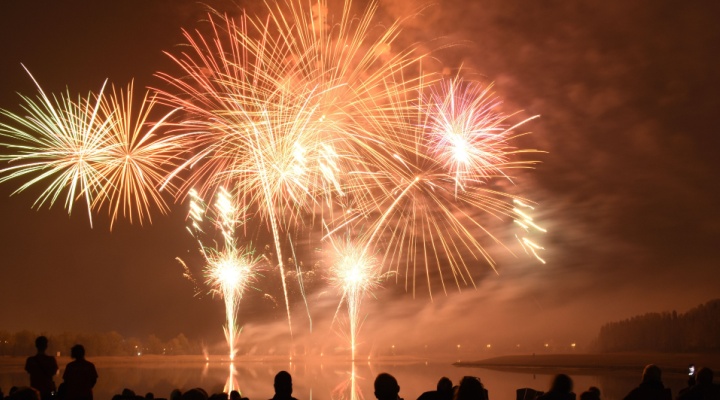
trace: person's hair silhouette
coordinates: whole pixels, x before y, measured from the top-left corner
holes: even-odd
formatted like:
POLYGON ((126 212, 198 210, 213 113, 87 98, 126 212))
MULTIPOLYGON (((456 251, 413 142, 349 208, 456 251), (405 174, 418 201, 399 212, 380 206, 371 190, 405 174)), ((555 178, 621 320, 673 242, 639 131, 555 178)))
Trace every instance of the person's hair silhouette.
POLYGON ((374 382, 374 391, 375 397, 379 400, 398 400, 400 387, 396 379, 391 375, 387 373, 380 373, 376 378, 374 382))
POLYGON ((273 384, 275 392, 274 400, 295 400, 292 396, 293 389, 292 382, 292 378, 290 374, 286 371, 281 371, 276 374, 274 380, 274 384, 273 384))

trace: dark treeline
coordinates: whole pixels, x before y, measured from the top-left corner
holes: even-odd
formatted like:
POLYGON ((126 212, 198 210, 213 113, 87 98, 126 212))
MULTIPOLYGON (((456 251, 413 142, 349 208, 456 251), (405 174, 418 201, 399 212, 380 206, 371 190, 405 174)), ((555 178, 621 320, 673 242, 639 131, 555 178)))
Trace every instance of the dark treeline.
POLYGON ((608 323, 601 328, 597 343, 600 352, 644 351, 669 352, 720 352, 720 299, 715 299, 690 310, 683 314, 679 314, 675 311, 659 313, 650 313, 617 322, 608 323))
POLYGON ((69 355, 70 348, 76 344, 83 344, 87 350, 89 356, 128 356, 144 354, 189 355, 202 354, 202 343, 191 341, 182 333, 166 341, 162 340, 155 335, 151 335, 144 339, 132 338, 125 338, 117 332, 97 333, 68 333, 50 334, 42 332, 33 332, 25 330, 13 333, 5 331, 0 331, 0 356, 27 356, 36 353, 34 341, 38 335, 45 335, 49 338, 48 354, 55 355, 59 352, 61 356, 69 355))

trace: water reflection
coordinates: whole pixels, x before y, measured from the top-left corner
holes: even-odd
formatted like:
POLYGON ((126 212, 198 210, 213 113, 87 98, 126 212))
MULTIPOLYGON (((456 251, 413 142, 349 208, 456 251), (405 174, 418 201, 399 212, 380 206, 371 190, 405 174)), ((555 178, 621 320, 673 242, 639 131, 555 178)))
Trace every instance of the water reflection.
POLYGON ((339 383, 331 392, 331 396, 332 400, 365 400, 362 391, 357 387, 357 379, 364 379, 357 376, 355 363, 353 363, 347 378, 339 383))
POLYGON ((234 390, 236 390, 242 394, 242 392, 240 389, 238 381, 237 374, 234 363, 230 363, 229 366, 228 378, 227 379, 223 390, 225 393, 229 393, 234 390))
MULTIPOLYGON (((362 363, 313 361, 253 361, 236 359, 234 363, 200 359, 175 359, 168 357, 151 361, 137 359, 117 360, 95 360, 100 377, 95 390, 95 399, 100 400, 109 400, 124 388, 129 388, 141 395, 151 391, 157 397, 167 398, 173 389, 187 390, 196 387, 201 387, 211 393, 238 389, 244 397, 254 400, 270 399, 273 395, 273 378, 278 371, 285 370, 293 375, 294 397, 303 400, 374 400, 373 379, 381 372, 391 373, 397 378, 401 388, 400 395, 406 400, 415 400, 422 392, 434 389, 439 378, 446 375, 456 384, 465 375, 479 376, 489 392, 491 400, 515 400, 515 389, 527 387, 546 391, 554 374, 564 372, 572 377, 578 394, 593 385, 602 389, 602 398, 608 400, 621 399, 639 382, 641 371, 544 370, 534 374, 532 370, 503 370, 459 368, 448 363, 416 362, 366 362, 362 363)), ((0 367, 0 386, 6 393, 11 386, 28 385, 28 377, 22 368, 24 359, 13 365, 3 363, 0 367)), ((685 385, 686 377, 682 375, 663 374, 663 380, 675 395, 685 385)), ((64 366, 67 362, 60 359, 60 365, 64 366)))

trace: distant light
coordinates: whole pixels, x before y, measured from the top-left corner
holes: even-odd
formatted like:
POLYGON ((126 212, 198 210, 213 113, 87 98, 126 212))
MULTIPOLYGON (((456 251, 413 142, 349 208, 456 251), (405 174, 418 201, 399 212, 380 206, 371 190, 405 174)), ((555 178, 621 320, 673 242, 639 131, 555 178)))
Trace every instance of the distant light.
POLYGON ((576 347, 576 343, 572 343, 571 346, 571 347, 575 348, 576 347))
POLYGON ((548 348, 546 347, 549 347, 549 345, 550 344, 546 343, 545 342, 544 347, 548 348))
POLYGON ((486 348, 490 349, 488 348, 491 348, 491 344, 487 344, 486 347, 486 348))

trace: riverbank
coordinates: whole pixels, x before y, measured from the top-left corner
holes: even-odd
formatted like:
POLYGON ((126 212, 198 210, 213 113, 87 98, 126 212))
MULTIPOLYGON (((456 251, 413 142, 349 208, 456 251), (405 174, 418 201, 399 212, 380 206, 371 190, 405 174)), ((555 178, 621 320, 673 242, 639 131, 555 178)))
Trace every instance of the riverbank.
POLYGON ((673 354, 651 353, 614 353, 612 354, 547 354, 515 355, 495 357, 481 360, 457 362, 453 364, 460 367, 477 367, 495 369, 527 369, 550 370, 590 370, 641 370, 647 364, 655 364, 661 367, 667 373, 686 373, 689 365, 693 364, 699 367, 706 366, 720 372, 720 354, 673 354))

